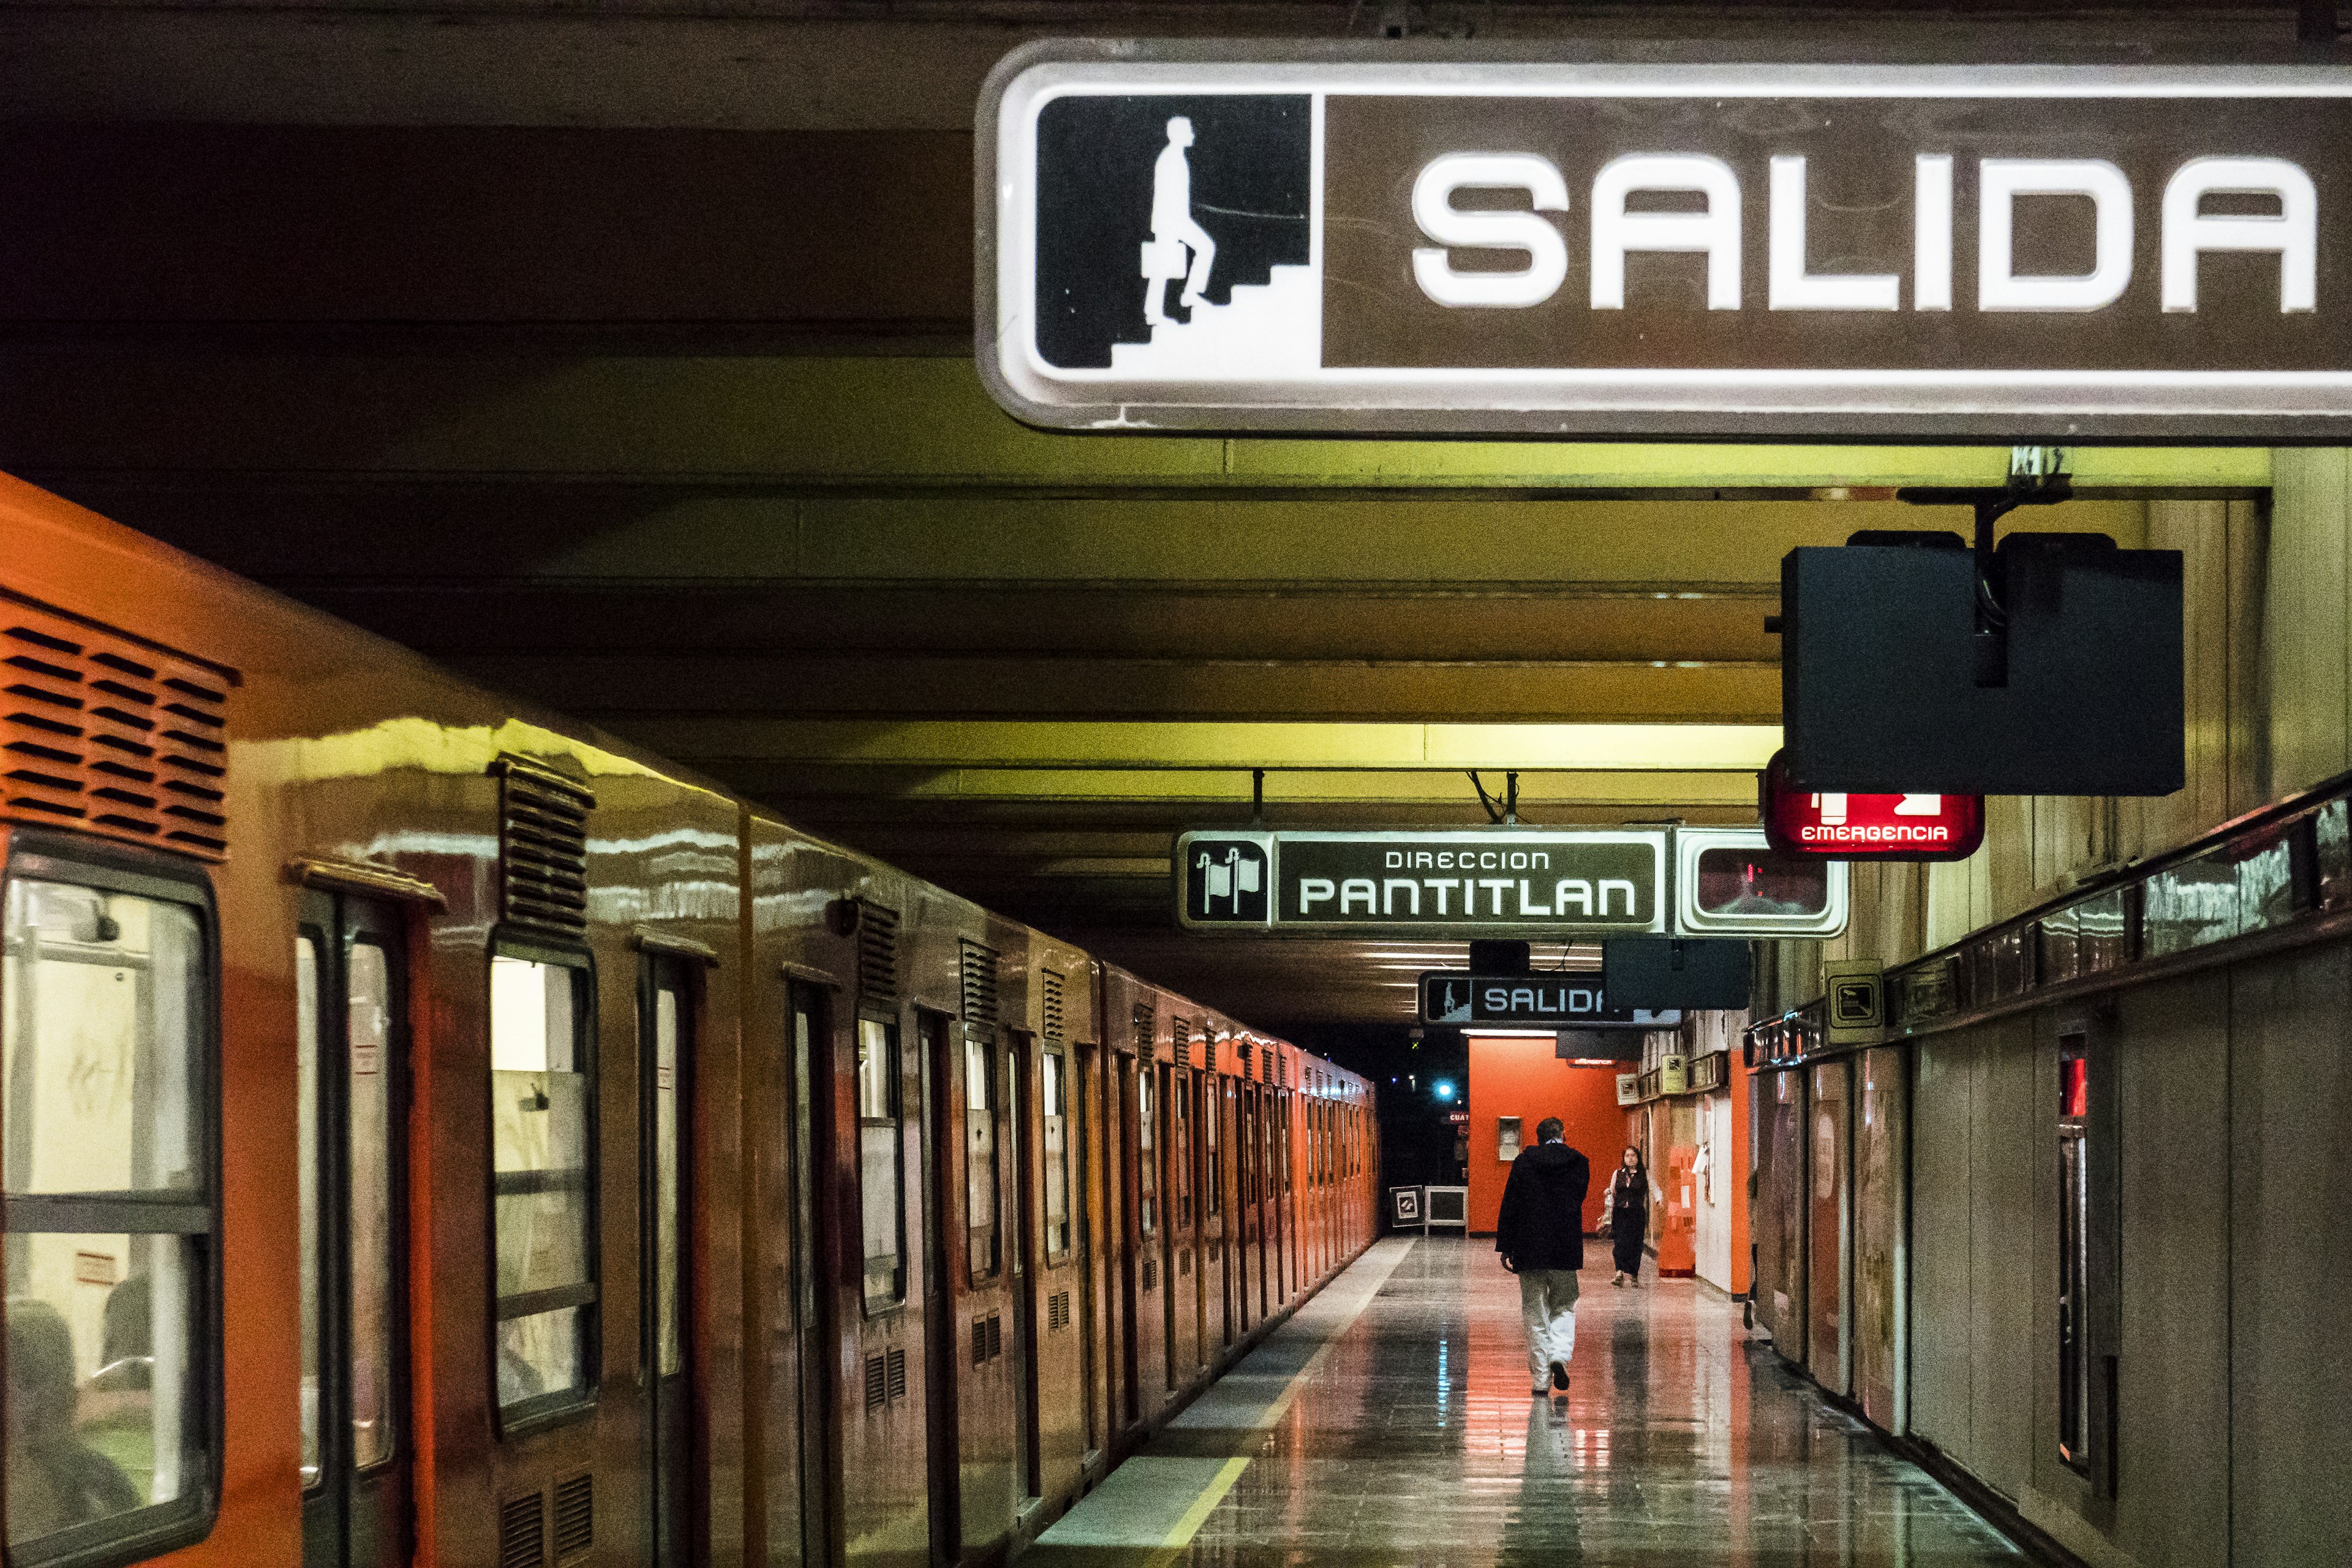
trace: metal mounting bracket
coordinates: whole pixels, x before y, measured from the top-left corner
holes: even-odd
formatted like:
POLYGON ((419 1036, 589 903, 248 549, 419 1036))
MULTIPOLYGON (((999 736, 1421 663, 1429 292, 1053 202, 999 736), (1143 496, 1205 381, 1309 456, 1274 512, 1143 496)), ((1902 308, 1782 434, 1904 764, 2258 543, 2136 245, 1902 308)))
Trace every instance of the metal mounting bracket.
POLYGON ((1972 644, 1975 685, 1980 688, 2005 688, 2008 680, 2008 612, 1996 539, 1996 523, 2019 507, 2055 504, 2074 498, 2063 447, 2013 447, 2008 483, 2001 487, 1905 487, 1895 490, 1898 501, 1923 506, 1969 506, 1973 510, 1974 626, 1972 644))

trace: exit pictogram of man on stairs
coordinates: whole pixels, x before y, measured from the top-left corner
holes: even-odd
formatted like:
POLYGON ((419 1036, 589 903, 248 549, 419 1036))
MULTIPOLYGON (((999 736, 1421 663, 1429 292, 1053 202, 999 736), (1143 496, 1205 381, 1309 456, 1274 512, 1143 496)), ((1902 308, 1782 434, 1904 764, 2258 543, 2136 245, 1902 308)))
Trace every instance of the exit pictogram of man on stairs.
POLYGON ((1214 240, 1192 216, 1192 175, 1187 152, 1195 140, 1191 118, 1177 115, 1167 121, 1168 142, 1156 158, 1151 214, 1152 237, 1141 247, 1141 272, 1147 285, 1145 310, 1147 322, 1155 328, 1167 323, 1165 295, 1171 280, 1185 280, 1179 302, 1188 312, 1199 307, 1217 253, 1214 240))

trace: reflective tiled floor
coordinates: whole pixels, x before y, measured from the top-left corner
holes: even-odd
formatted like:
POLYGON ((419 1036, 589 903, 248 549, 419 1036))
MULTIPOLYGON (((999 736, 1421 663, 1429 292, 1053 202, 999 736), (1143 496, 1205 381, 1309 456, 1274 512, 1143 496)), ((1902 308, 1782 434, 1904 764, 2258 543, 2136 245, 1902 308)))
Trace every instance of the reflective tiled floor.
POLYGON ((1738 1307, 1687 1280, 1612 1289, 1602 1247, 1584 1274, 1572 1387, 1566 1398, 1530 1398, 1516 1281, 1497 1268, 1488 1244, 1451 1239, 1383 1241, 1042 1538, 1023 1562, 1052 1568, 1108 1568, 1114 1564, 1674 1564, 1970 1565, 2024 1562, 1998 1534, 1919 1470, 1884 1451, 1854 1422, 1825 1405, 1741 1329, 1738 1307))

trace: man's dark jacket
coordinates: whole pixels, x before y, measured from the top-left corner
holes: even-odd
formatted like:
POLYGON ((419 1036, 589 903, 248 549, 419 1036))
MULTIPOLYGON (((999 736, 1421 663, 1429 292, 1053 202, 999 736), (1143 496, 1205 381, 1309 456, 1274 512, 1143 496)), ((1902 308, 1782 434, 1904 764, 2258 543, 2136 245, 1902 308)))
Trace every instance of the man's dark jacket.
POLYGON ((1591 1177, 1587 1156, 1561 1142, 1547 1142, 1524 1151, 1514 1161, 1503 1197, 1496 1234, 1496 1250, 1521 1270, 1580 1268, 1583 1259, 1583 1205, 1591 1177))

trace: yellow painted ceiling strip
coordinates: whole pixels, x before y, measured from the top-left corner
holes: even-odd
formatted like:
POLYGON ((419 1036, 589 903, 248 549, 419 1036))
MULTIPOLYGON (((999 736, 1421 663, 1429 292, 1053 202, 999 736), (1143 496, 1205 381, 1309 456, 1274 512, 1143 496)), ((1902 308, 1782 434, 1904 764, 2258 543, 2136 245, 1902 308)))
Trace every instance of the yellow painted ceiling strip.
MULTIPOLYGON (((842 768, 841 789, 862 796, 1016 801, 1139 801, 1227 805, 1248 803, 1252 793, 1248 771, 954 768, 928 773, 910 780, 875 779, 859 767, 842 768)), ((1753 813, 1756 802, 1755 782, 1745 773, 1646 771, 1618 773, 1522 772, 1519 795, 1524 807, 1724 807, 1753 813)), ((1280 805, 1398 804, 1459 805, 1475 809, 1475 795, 1464 773, 1379 771, 1269 773, 1265 784, 1267 803, 1280 805)))
POLYGON ((651 721, 635 727, 642 738, 666 752, 694 757, 765 758, 901 766, 1167 769, 1483 769, 1756 771, 1781 743, 1777 725, 1673 724, 1465 724, 1044 721, 772 721, 757 718, 695 717, 651 721))

